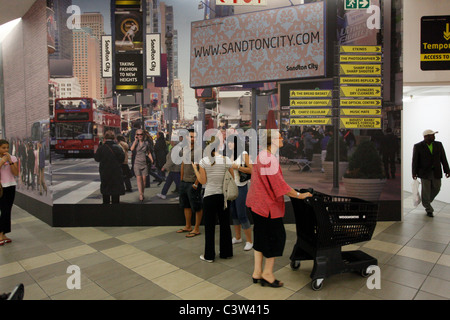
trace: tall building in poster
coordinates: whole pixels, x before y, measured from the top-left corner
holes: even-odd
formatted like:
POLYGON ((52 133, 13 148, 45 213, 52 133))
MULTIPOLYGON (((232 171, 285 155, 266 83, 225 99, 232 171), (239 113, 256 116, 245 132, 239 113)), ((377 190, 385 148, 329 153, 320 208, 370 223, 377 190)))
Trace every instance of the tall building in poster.
POLYGON ((98 41, 96 37, 92 35, 92 30, 89 28, 81 28, 83 29, 73 31, 73 48, 74 52, 73 67, 74 76, 79 79, 81 88, 81 94, 85 97, 91 97, 97 99, 101 99, 102 97, 100 70, 100 55, 99 51, 100 49, 98 41))

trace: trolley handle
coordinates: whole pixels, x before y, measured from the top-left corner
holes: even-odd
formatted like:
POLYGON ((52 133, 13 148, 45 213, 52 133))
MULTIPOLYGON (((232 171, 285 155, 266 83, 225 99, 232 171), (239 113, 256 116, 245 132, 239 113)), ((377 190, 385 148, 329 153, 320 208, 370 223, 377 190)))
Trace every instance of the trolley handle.
POLYGON ((304 199, 304 200, 307 204, 311 204, 311 201, 317 201, 319 196, 320 195, 316 192, 315 192, 313 188, 310 188, 306 189, 301 189, 297 191, 301 193, 306 193, 308 192, 312 194, 314 196, 309 198, 304 199))

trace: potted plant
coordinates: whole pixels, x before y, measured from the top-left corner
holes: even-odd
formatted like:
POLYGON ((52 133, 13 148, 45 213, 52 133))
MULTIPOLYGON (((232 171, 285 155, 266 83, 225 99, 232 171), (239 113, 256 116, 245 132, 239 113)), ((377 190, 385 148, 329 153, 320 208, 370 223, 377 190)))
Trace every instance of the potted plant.
POLYGON ((348 196, 358 198, 369 201, 377 201, 379 198, 386 181, 383 168, 382 160, 378 152, 374 143, 370 141, 364 141, 359 144, 350 159, 348 169, 344 176, 343 181, 348 196))
MULTIPOLYGON (((326 155, 325 160, 322 165, 325 175, 325 181, 333 181, 334 153, 334 139, 335 138, 331 137, 327 145, 327 151, 326 155)), ((339 180, 341 180, 348 167, 348 160, 347 155, 348 151, 347 146, 343 138, 339 136, 339 180)))

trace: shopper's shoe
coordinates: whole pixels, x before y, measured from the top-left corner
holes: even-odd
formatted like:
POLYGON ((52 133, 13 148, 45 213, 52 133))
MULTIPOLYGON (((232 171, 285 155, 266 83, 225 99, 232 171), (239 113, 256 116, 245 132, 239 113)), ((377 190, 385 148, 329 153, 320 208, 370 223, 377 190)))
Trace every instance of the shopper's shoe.
POLYGON ((239 239, 239 240, 234 237, 233 236, 232 243, 233 244, 235 244, 242 243, 242 239, 239 239))
POLYGON ((200 259, 203 261, 210 263, 214 262, 212 261, 214 260, 208 260, 204 258, 204 255, 200 255, 200 259))
POLYGON ((266 280, 263 278, 262 277, 260 284, 261 282, 261 286, 267 286, 271 287, 276 288, 282 287, 284 284, 278 280, 275 280, 271 283, 266 280))
POLYGON ((244 251, 248 251, 252 249, 253 247, 253 243, 247 242, 246 241, 246 245, 244 247, 244 251))
POLYGON ((427 216, 430 217, 434 217, 434 216, 433 212, 427 212, 427 216))
POLYGON ((157 194, 156 196, 164 200, 166 199, 166 196, 162 194, 157 194))

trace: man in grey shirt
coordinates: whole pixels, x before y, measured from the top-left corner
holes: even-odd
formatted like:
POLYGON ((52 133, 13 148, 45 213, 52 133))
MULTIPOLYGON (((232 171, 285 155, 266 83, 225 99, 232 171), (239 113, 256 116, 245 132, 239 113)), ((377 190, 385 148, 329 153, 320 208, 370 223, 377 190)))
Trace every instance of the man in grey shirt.
POLYGON ((191 163, 186 163, 182 162, 180 175, 181 179, 179 187, 179 201, 180 205, 184 210, 184 212, 186 223, 185 227, 177 231, 177 233, 189 232, 185 237, 194 237, 200 234, 200 225, 203 213, 202 208, 202 200, 201 191, 202 187, 197 180, 192 164, 194 161, 194 145, 196 132, 190 128, 189 132, 191 151, 191 163), (195 222, 194 229, 192 229, 192 213, 195 212, 195 222))

